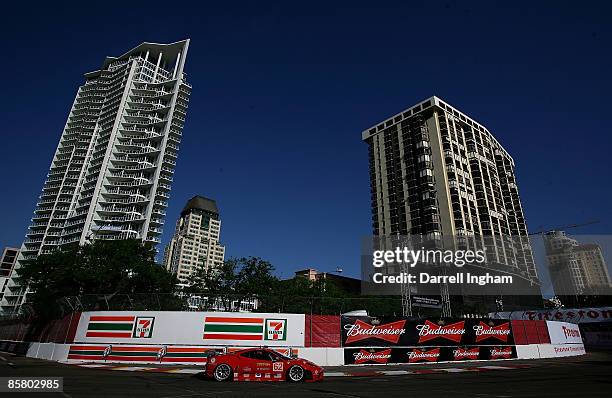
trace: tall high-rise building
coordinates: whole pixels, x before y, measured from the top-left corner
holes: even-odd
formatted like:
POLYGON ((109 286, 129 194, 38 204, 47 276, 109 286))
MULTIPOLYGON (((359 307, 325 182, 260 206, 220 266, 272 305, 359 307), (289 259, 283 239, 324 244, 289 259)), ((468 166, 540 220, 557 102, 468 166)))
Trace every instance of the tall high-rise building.
MULTIPOLYGON (((168 44, 143 43, 118 57, 107 57, 99 69, 85 74, 85 83, 79 87, 63 131, 18 259, 17 271, 21 262, 29 260, 67 244, 82 244, 93 239, 137 239, 154 245, 159 243, 191 89, 186 80, 184 69, 189 40, 168 44)), ((22 302, 25 290, 17 278, 12 278, 0 306, 3 311, 11 311, 22 302)))
POLYGON ((4 250, 0 259, 0 300, 2 300, 6 286, 11 277, 13 270, 17 260, 17 257, 19 253, 19 249, 10 247, 6 247, 4 250))
POLYGON ((563 231, 548 231, 544 236, 544 243, 550 276, 556 296, 568 296, 600 294, 604 292, 610 292, 611 282, 609 272, 600 246, 592 243, 581 243, 570 237, 563 231))
POLYGON ((219 243, 221 223, 217 206, 215 201, 201 196, 194 196, 185 205, 176 224, 175 233, 165 250, 164 261, 166 269, 175 274, 181 283, 187 283, 190 276, 202 269, 206 270, 219 267, 224 263, 225 247, 219 243))
POLYGON ((362 139, 368 144, 373 230, 374 236, 421 236, 427 239, 449 241, 457 247, 478 241, 487 247, 487 262, 503 270, 520 276, 526 281, 537 281, 537 275, 515 177, 515 161, 487 128, 439 98, 434 96, 411 107, 381 122, 362 132, 362 139))

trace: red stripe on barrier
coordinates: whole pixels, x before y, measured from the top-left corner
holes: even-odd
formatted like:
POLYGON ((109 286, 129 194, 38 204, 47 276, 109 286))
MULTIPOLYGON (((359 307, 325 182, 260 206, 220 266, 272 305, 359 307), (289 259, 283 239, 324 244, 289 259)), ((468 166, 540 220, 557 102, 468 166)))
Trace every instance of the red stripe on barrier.
POLYGON ((260 335, 246 335, 226 334, 217 333, 213 334, 204 334, 203 338, 206 339, 229 340, 262 340, 262 336, 260 335))
POLYGON ((92 321, 133 321, 135 318, 135 316, 91 316, 89 320, 92 321))
POLYGON ((205 363, 207 362, 207 358, 193 358, 185 357, 187 358, 175 357, 165 357, 160 361, 165 362, 190 362, 205 363))
POLYGON ((204 322, 208 322, 231 323, 254 323, 259 324, 263 323, 263 318, 250 318, 216 317, 206 317, 204 322))
POLYGON ((157 353, 160 349, 160 347, 146 347, 142 346, 134 347, 129 347, 114 345, 112 349, 113 352, 155 352, 157 353))
POLYGON ((120 356, 110 355, 105 358, 108 361, 116 360, 119 361, 153 361, 157 360, 157 356, 143 356, 139 357, 135 356, 120 356))

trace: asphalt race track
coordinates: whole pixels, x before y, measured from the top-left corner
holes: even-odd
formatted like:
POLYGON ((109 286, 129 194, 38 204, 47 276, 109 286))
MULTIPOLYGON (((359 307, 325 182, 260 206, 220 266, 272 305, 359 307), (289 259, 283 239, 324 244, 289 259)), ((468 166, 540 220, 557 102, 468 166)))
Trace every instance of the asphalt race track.
MULTIPOLYGON (((507 361, 491 363, 478 363, 478 366, 494 365, 517 366, 506 370, 467 371, 449 371, 391 376, 331 377, 322 382, 302 384, 242 382, 219 383, 202 379, 199 375, 117 371, 84 368, 77 366, 13 356, 0 353, 0 376, 60 376, 64 377, 64 393, 10 393, 2 396, 29 397, 111 397, 150 398, 173 397, 296 397, 474 397, 482 398, 493 397, 610 397, 612 384, 612 353, 591 353, 582 357, 565 359, 526 361, 507 361)), ((349 368, 355 371, 371 371, 374 375, 376 369, 393 370, 403 370, 417 368, 404 366, 370 367, 349 368)), ((441 364, 436 366, 417 366, 421 370, 440 368, 474 367, 474 364, 441 364)))

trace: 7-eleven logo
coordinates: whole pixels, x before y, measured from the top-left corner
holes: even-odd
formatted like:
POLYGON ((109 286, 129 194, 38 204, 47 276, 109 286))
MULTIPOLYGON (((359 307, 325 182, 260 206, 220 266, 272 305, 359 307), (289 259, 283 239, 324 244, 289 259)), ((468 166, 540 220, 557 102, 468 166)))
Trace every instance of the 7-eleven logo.
POLYGON ((154 317, 136 317, 135 325, 133 332, 133 338, 151 338, 152 336, 154 320, 154 317))
POLYGON ((265 332, 264 339, 267 340, 282 340, 282 341, 286 340, 286 336, 287 320, 285 319, 265 319, 265 332))

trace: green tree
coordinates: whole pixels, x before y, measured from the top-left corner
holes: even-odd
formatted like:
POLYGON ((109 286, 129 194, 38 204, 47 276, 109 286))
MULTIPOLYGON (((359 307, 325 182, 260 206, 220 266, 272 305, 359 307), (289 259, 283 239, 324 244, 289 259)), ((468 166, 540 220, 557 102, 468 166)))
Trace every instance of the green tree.
POLYGON ((200 294, 208 298, 203 309, 220 306, 227 311, 231 311, 239 309, 232 303, 259 297, 264 297, 271 294, 274 286, 278 283, 278 279, 272 274, 274 267, 269 262, 257 257, 232 258, 224 262, 221 267, 200 270, 191 276, 188 281, 188 286, 182 291, 191 295, 200 294))
POLYGON ((28 295, 28 301, 38 317, 48 319, 59 316, 57 303, 62 297, 73 296, 94 297, 93 308, 108 309, 123 307, 122 302, 129 299, 132 309, 157 309, 162 305, 155 294, 163 293, 167 304, 175 290, 177 281, 175 277, 154 262, 155 250, 135 240, 106 241, 98 240, 82 246, 77 245, 59 249, 50 254, 40 255, 37 259, 27 262, 19 270, 19 275, 33 292, 28 295), (154 296, 156 308, 150 302, 154 296))

